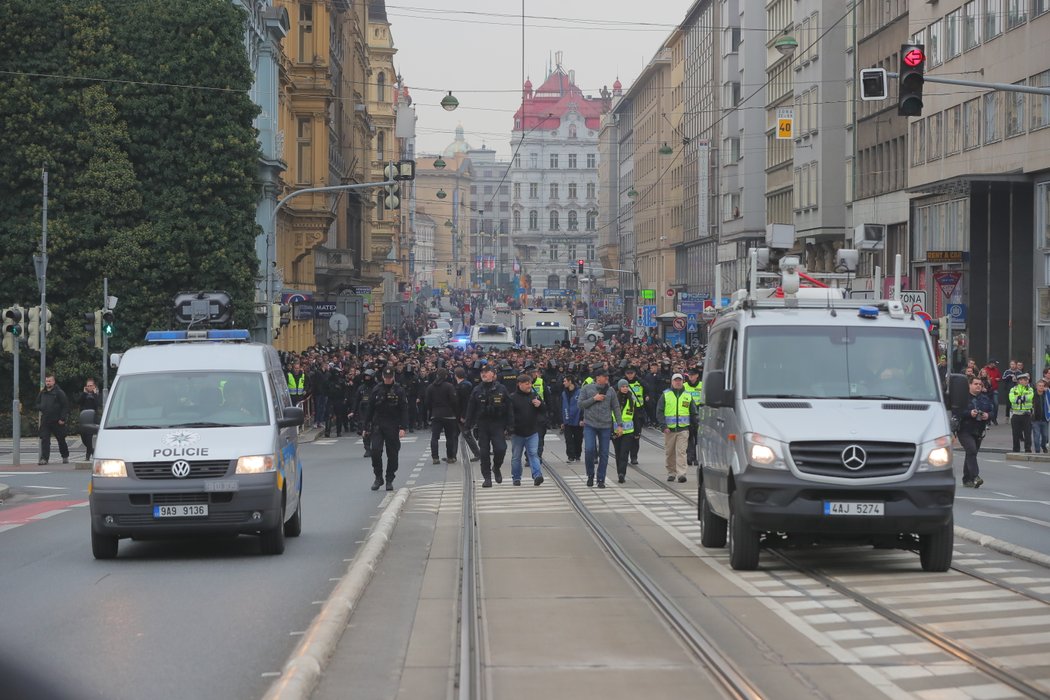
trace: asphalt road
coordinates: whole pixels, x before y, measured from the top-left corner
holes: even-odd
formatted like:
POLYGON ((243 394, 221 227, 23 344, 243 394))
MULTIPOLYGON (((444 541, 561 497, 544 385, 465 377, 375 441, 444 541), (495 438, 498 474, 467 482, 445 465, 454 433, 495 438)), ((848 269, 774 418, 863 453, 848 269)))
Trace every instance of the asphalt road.
MULTIPOLYGON (((283 556, 260 556, 255 537, 132 542, 122 539, 118 560, 94 561, 89 547, 88 474, 82 471, 24 472, 0 471, 0 480, 12 487, 13 496, 0 507, 0 585, 4 602, 0 616, 0 668, 15 668, 33 684, 45 677, 58 685, 68 698, 260 698, 305 630, 353 556, 387 495, 369 490, 373 475, 356 436, 304 444, 304 525, 302 537, 288 540, 283 556)), ((429 464, 429 434, 415 433, 404 442, 397 486, 443 479, 446 467, 429 464), (425 467, 418 466, 420 451, 426 451, 425 467)))
MULTIPOLYGON (((955 524, 1050 556, 1050 462, 1009 461, 1004 454, 981 454, 978 459, 981 477, 986 481, 978 490, 959 486, 956 495, 955 524)), ((963 456, 961 452, 955 452, 955 472, 961 477, 963 456)))

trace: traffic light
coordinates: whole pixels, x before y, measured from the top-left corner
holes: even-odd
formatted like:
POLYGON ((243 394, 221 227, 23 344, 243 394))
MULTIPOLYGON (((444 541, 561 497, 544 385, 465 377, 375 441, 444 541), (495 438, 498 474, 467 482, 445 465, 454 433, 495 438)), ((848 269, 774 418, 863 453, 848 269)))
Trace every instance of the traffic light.
POLYGON ((23 311, 20 306, 16 305, 3 310, 3 327, 2 331, 3 339, 2 344, 5 352, 13 353, 15 346, 22 334, 22 330, 23 311))
POLYGON ((399 209, 401 205, 400 190, 400 171, 398 165, 391 163, 384 168, 384 176, 387 181, 395 181, 393 184, 385 185, 386 196, 384 198, 384 208, 388 210, 399 209))
POLYGON ((273 303, 271 306, 271 330, 275 339, 279 336, 281 325, 281 304, 277 303, 273 303))
POLYGON ((583 274, 584 270, 584 262, 586 262, 582 259, 578 259, 577 262, 577 268, 578 274, 583 274))
POLYGON ((898 75, 898 115, 903 116, 921 116, 923 104, 924 69, 926 61, 926 56, 923 44, 902 44, 900 56, 900 69, 898 75))
POLYGON ((103 321, 103 310, 97 310, 92 312, 87 312, 83 314, 83 329, 94 337, 94 348, 103 349, 102 335, 103 321))
POLYGON ((281 327, 289 325, 291 320, 291 314, 292 308, 290 304, 281 304, 279 307, 280 314, 279 325, 281 327))
POLYGON ((101 325, 102 334, 107 338, 111 337, 115 331, 114 314, 111 309, 106 309, 101 312, 101 325))
POLYGON ((50 314, 49 311, 46 318, 41 315, 41 306, 33 306, 28 311, 28 315, 29 321, 26 334, 28 347, 32 350, 40 352, 40 329, 42 322, 45 326, 45 332, 50 330, 49 318, 50 314))

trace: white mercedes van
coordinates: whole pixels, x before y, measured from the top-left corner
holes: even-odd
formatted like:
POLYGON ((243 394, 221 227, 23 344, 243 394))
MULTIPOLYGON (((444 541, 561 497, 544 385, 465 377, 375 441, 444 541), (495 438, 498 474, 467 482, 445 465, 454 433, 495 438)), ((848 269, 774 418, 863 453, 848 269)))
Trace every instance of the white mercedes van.
POLYGON ((259 534, 263 553, 282 554, 286 535, 293 538, 301 533, 302 468, 297 445, 298 426, 303 422, 303 410, 292 405, 278 355, 272 346, 249 343, 247 330, 210 330, 206 331, 159 331, 147 333, 147 345, 129 350, 121 356, 115 381, 99 421, 91 410, 81 413, 81 431, 98 431, 89 494, 92 552, 97 559, 116 557, 119 539, 222 533, 259 534))
POLYGON ((954 481, 950 427, 930 338, 924 322, 893 300, 872 301, 846 300, 839 288, 793 290, 739 291, 730 307, 716 316, 710 330, 703 380, 705 399, 699 431, 698 512, 705 547, 729 546, 731 566, 736 569, 755 569, 762 545, 843 541, 919 550, 923 570, 946 571, 952 560, 954 481))

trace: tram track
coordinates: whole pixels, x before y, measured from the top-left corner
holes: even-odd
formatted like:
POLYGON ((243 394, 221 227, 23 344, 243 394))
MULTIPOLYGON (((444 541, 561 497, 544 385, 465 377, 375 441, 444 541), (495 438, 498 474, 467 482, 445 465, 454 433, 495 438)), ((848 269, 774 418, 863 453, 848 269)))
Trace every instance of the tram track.
POLYGON ((543 467, 611 558, 697 659, 701 662, 711 678, 729 698, 758 700, 763 696, 723 653, 707 635, 698 628, 682 610, 636 562, 626 552, 575 492, 573 488, 555 466, 546 460, 542 460, 543 467))
MULTIPOLYGON (((935 629, 905 616, 826 573, 803 563, 780 548, 767 545, 765 549, 798 572, 866 608, 873 613, 930 643, 948 655, 978 670, 993 679, 1013 689, 1025 697, 1043 699, 1050 697, 1046 689, 1032 683, 935 629)), ((964 566, 954 564, 949 568, 955 572, 1016 595, 1050 606, 1046 599, 1007 583, 1000 581, 964 566)), ((644 477, 698 510, 699 504, 697 500, 647 471, 636 469, 631 473, 644 477)), ((662 449, 663 445, 641 431, 640 438, 650 444, 662 449)))

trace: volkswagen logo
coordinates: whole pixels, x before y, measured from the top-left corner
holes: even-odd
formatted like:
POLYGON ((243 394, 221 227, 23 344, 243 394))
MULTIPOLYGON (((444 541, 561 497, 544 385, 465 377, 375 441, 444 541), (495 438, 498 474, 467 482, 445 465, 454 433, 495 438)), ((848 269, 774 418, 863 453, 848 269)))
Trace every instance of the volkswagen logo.
POLYGON ((854 471, 861 469, 865 465, 867 457, 866 451, 859 445, 854 444, 846 447, 841 454, 842 463, 848 469, 854 471))
POLYGON ((172 463, 171 471, 174 477, 179 478, 185 478, 190 474, 191 468, 190 463, 184 460, 179 460, 172 463))

